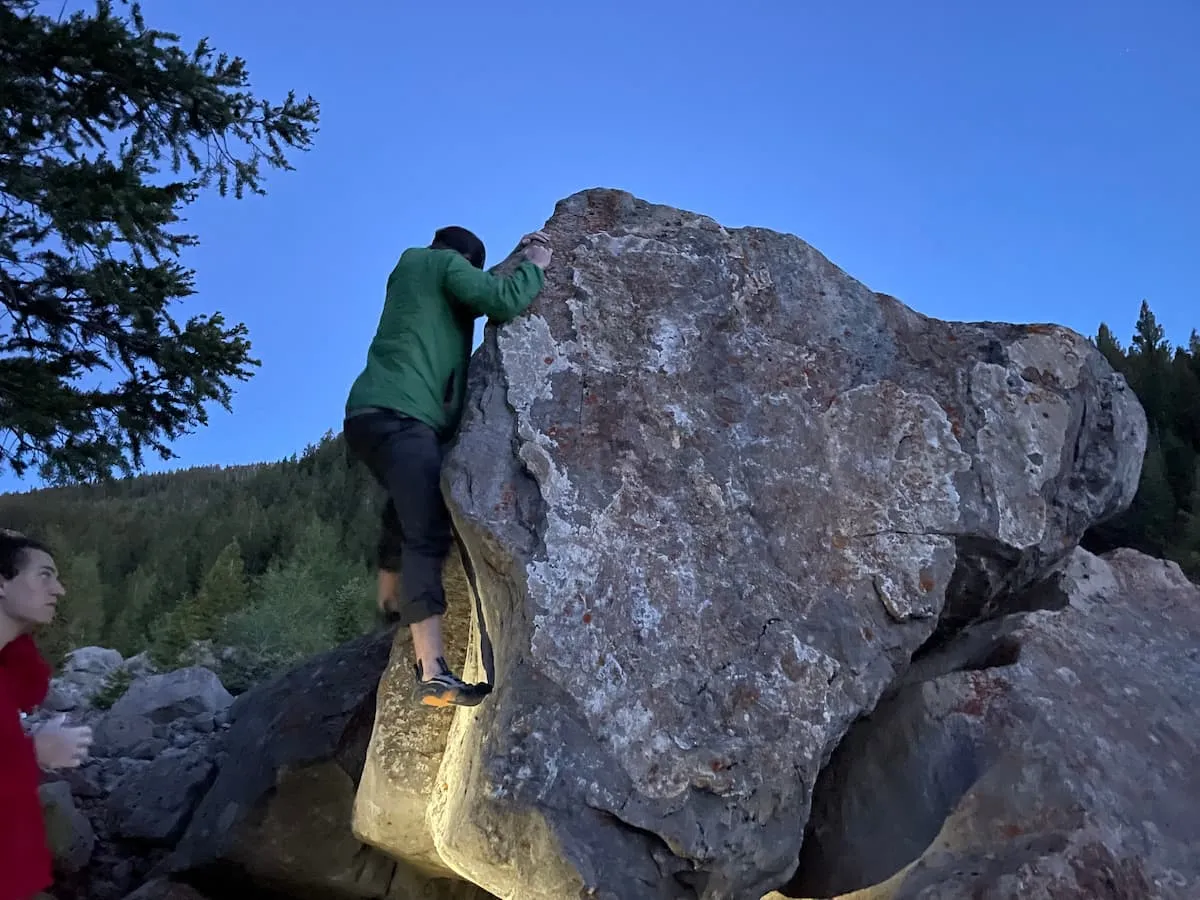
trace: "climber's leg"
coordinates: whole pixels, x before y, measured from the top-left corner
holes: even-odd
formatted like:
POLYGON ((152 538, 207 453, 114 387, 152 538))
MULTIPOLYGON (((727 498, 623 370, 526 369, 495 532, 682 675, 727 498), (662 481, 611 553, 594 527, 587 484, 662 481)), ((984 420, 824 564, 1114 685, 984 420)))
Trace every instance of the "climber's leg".
POLYGON ((401 559, 403 542, 403 532, 398 519, 394 503, 389 497, 382 512, 380 534, 376 550, 377 580, 377 608, 382 619, 389 624, 395 623, 398 619, 401 559))
POLYGON ((434 430, 420 421, 382 410, 350 417, 346 424, 347 442, 389 493, 389 504, 385 509, 379 549, 379 566, 381 573, 379 587, 381 602, 390 600, 391 573, 399 572, 399 599, 389 616, 402 625, 408 626, 413 639, 418 698, 423 704, 439 706, 469 701, 470 688, 449 670, 442 641, 441 618, 447 608, 441 574, 452 543, 451 519, 441 492, 442 447, 434 430))

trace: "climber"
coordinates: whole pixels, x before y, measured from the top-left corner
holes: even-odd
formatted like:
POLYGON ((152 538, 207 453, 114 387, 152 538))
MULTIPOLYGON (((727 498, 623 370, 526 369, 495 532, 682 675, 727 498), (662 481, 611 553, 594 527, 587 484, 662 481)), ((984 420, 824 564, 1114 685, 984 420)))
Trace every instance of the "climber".
POLYGON ((76 767, 86 759, 92 739, 91 729, 67 727, 60 716, 27 735, 20 716, 38 707, 48 692, 51 670, 35 644, 30 632, 54 619, 58 599, 64 594, 51 553, 41 544, 17 532, 0 529, 0 900, 27 900, 52 885, 52 867, 39 795, 40 769, 76 767))
POLYGON ((362 371, 353 384, 345 408, 344 435, 350 452, 363 462, 388 493, 377 552, 379 610, 384 619, 410 628, 415 660, 415 700, 427 706, 476 705, 487 690, 460 680, 446 663, 441 628, 446 603, 441 573, 455 535, 439 482, 444 452, 461 419, 475 320, 483 315, 495 322, 508 322, 527 308, 542 289, 552 254, 546 234, 537 231, 522 238, 524 258, 507 278, 484 272, 485 248, 480 238, 462 227, 439 228, 430 246, 405 249, 389 276, 382 313, 362 371))

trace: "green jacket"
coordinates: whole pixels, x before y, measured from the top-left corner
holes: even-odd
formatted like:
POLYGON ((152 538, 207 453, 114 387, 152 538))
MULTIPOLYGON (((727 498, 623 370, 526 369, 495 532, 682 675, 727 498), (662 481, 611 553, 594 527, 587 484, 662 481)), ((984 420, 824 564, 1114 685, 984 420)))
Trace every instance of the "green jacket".
POLYGON ((366 366, 354 382, 346 404, 347 415, 367 407, 392 409, 427 423, 445 439, 457 428, 465 396, 467 371, 476 319, 484 315, 497 322, 508 322, 527 308, 544 286, 543 270, 524 260, 511 275, 502 279, 474 267, 459 253, 446 249, 410 248, 403 253, 388 279, 385 303, 374 339, 368 350, 366 366))

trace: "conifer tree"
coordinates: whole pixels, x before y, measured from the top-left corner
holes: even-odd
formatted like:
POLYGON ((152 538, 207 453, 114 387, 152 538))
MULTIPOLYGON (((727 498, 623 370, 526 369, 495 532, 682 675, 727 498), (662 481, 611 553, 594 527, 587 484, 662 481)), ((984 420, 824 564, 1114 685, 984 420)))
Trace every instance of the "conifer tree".
POLYGON ((33 0, 0 0, 0 302, 6 325, 0 332, 0 465, 22 475, 32 465, 50 482, 93 480, 139 469, 147 451, 169 459, 171 441, 206 422, 209 403, 229 406, 233 382, 247 379, 256 365, 244 325, 227 323, 218 311, 177 321, 172 307, 194 292, 193 273, 177 260, 198 238, 179 229, 181 210, 212 186, 222 195, 264 194, 262 168, 291 169, 287 151, 308 148, 318 119, 318 104, 290 93, 276 104, 251 94, 245 61, 216 52, 205 40, 186 51, 176 35, 149 27, 135 3, 123 17, 109 0, 98 0, 94 12, 51 17, 33 0))

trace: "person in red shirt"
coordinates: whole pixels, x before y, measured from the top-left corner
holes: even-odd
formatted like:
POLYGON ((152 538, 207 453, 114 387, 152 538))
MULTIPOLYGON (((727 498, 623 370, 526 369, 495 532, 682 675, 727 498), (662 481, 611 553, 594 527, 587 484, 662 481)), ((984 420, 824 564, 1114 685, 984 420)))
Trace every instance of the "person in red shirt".
POLYGON ((49 623, 55 615, 58 599, 65 593, 52 556, 47 547, 19 533, 0 530, 0 900, 28 900, 52 885, 52 860, 47 844, 39 794, 40 769, 75 767, 86 759, 91 740, 90 729, 65 727, 61 716, 29 735, 23 727, 21 712, 32 712, 45 699, 52 670, 30 636, 35 627, 49 623))

